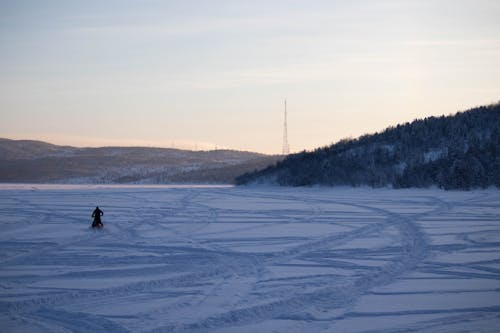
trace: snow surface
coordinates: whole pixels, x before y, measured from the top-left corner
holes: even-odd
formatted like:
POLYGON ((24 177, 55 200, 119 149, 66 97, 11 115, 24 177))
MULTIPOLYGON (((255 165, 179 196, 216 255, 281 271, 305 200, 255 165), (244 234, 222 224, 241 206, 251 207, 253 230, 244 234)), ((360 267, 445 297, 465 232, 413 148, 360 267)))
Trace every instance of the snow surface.
POLYGON ((87 186, 0 185, 0 331, 7 332, 500 332, 500 191, 445 192, 437 190, 417 190, 244 187, 87 186), (104 212, 105 230, 89 230, 91 212, 97 204, 104 212))

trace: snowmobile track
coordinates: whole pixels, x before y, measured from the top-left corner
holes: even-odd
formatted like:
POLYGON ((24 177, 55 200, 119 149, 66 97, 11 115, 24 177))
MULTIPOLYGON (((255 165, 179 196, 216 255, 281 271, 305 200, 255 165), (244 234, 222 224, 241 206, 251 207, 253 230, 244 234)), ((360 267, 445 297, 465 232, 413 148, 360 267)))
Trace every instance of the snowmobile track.
POLYGON ((494 295, 500 291, 496 252, 500 247, 498 239, 496 193, 446 194, 433 191, 404 192, 350 190, 300 189, 292 191, 273 188, 193 189, 168 190, 141 189, 93 190, 92 195, 76 191, 65 197, 65 191, 51 192, 49 198, 43 197, 43 190, 28 195, 0 193, 10 197, 0 208, 10 218, 15 213, 7 204, 17 201, 28 208, 20 223, 9 223, 11 239, 2 238, 7 255, 0 262, 0 321, 18 317, 17 323, 47 331, 96 332, 178 332, 251 331, 273 327, 278 331, 342 331, 338 323, 376 319, 397 315, 422 318, 416 322, 395 324, 389 328, 366 327, 355 332, 420 332, 464 325, 476 325, 499 321, 500 304, 494 302, 494 295), (491 299, 474 305, 458 305, 449 309, 366 310, 366 298, 415 297, 463 297, 480 293, 492 294, 491 299), (57 198, 65 205, 82 205, 81 198, 99 196, 106 213, 108 232, 81 232, 82 219, 74 216, 64 221, 64 210, 51 218, 49 202, 57 198), (414 274, 416 279, 450 279, 457 286, 450 292, 404 289, 399 293, 385 292, 383 288, 407 281, 414 274), (451 217, 457 210, 467 222, 467 212, 476 209, 485 213, 475 213, 481 227, 468 223, 463 230, 453 231, 451 217), (456 255, 470 258, 466 268, 460 270, 453 260, 435 259, 437 255, 456 255), (25 230, 50 230, 65 223, 70 231, 53 236, 39 231, 25 234, 25 230), (469 281, 481 281, 486 285, 475 289, 465 283, 469 281), (33 223, 30 218, 44 216, 39 224, 33 223), (103 285, 93 288, 90 281, 102 281, 103 285), (16 231, 17 224, 25 228, 16 231))

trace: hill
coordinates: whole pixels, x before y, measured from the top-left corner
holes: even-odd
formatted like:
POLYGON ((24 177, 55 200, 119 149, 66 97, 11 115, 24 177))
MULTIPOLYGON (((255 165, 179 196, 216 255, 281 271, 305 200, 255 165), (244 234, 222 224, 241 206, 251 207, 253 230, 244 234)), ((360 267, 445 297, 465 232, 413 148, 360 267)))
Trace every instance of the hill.
POLYGON ((437 186, 446 189, 467 189, 492 186, 500 187, 500 103, 476 108, 450 116, 431 117, 388 128, 382 132, 363 136, 356 139, 346 139, 327 147, 291 155, 275 165, 262 170, 245 174, 237 178, 237 184, 264 183, 292 186, 321 185, 335 186, 339 185, 380 187, 391 186, 396 188, 437 186))
POLYGON ((245 172, 265 167, 276 162, 280 157, 247 152, 227 150, 203 151, 190 151, 164 148, 130 147, 79 148, 67 146, 60 146, 38 141, 0 139, 0 182, 31 182, 40 183, 44 182, 71 183, 146 183, 150 184, 171 183, 233 183, 235 177, 245 172))

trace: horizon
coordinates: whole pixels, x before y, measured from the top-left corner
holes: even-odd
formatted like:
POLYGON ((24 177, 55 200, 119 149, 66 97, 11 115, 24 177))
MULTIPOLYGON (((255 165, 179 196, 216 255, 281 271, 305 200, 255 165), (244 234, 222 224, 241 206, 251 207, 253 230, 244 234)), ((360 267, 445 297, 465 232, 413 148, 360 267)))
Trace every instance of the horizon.
POLYGON ((447 115, 499 101, 500 91, 500 3, 488 0, 398 1, 278 1, 270 3, 262 1, 183 1, 157 2, 111 1, 103 3, 94 0, 69 3, 57 0, 41 3, 36 1, 0 3, 0 107, 1 111, 0 136, 16 140, 27 139, 77 147, 139 146, 196 150, 226 149, 280 155, 283 136, 283 100, 287 99, 288 137, 291 152, 309 151, 349 138, 374 133, 392 126, 431 116, 447 115))
MULTIPOLYGON (((117 144, 113 145, 76 145, 64 143, 57 143, 41 139, 31 138, 14 138, 0 137, 0 139, 5 139, 15 141, 37 141, 58 146, 68 146, 74 148, 146 148, 173 149, 197 152, 206 152, 222 150, 226 150, 243 152, 261 154, 270 156, 275 155, 284 155, 280 153, 266 153, 255 151, 234 149, 227 147, 219 147, 215 145, 210 148, 210 144, 204 143, 199 144, 195 143, 184 142, 177 145, 170 146, 166 145, 164 146, 154 145, 157 143, 151 142, 147 143, 142 140, 142 144, 127 144, 121 145, 117 144), (205 149, 201 146, 205 145, 205 149)), ((410 124, 416 121, 423 120, 427 118, 438 117, 451 117, 464 112, 472 111, 477 108, 494 106, 500 104, 500 99, 499 101, 482 105, 478 105, 466 110, 461 110, 445 115, 430 116, 418 118, 403 122, 389 125, 382 129, 376 130, 373 132, 360 134, 359 136, 341 138, 336 141, 324 145, 298 151, 290 152, 290 154, 300 153, 304 151, 309 152, 328 146, 334 145, 345 140, 354 140, 367 135, 368 136, 383 132, 397 126, 401 125, 410 124)))

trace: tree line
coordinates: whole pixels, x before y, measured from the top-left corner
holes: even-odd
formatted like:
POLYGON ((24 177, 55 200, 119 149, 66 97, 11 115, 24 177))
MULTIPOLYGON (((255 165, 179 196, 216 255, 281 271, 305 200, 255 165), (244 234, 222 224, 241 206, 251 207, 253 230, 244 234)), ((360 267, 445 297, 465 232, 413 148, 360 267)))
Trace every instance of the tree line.
POLYGON ((500 187, 500 103, 479 107, 450 116, 430 117, 388 128, 379 133, 362 136, 356 139, 344 139, 332 145, 287 156, 284 160, 268 168, 247 173, 237 178, 237 184, 262 183, 270 183, 288 186, 299 186, 320 185, 337 186, 341 185, 382 187, 391 186, 395 188, 422 187, 437 186, 444 189, 460 189, 464 190, 494 186, 500 187))

